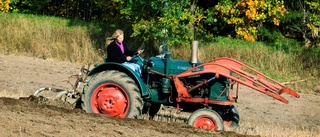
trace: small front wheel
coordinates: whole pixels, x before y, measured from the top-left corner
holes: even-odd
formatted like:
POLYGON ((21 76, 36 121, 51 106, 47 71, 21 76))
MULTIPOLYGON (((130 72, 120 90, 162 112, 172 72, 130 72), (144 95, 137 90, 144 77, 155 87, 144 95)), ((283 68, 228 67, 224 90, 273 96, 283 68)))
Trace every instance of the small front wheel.
POLYGON ((224 125, 223 121, 221 117, 218 113, 213 110, 209 109, 199 109, 197 110, 191 114, 188 120, 188 124, 196 128, 206 129, 211 130, 217 131, 222 130, 224 130, 224 125))

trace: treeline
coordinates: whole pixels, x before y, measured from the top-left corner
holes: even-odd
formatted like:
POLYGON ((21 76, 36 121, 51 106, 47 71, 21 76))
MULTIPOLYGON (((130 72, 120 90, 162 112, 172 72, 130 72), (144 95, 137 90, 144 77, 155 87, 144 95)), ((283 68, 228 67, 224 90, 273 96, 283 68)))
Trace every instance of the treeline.
POLYGON ((106 24, 106 27, 111 26, 120 27, 132 36, 140 38, 145 41, 155 41, 162 42, 169 45, 189 45, 190 41, 194 39, 203 40, 209 40, 214 37, 223 36, 233 37, 250 41, 262 41, 271 43, 277 41, 282 38, 288 38, 300 41, 304 47, 311 48, 320 47, 320 37, 319 33, 320 23, 320 0, 150 0, 146 1, 140 0, 40 0, 0 0, 0 10, 6 12, 24 13, 31 14, 55 16, 82 20, 88 22, 98 22, 106 24))

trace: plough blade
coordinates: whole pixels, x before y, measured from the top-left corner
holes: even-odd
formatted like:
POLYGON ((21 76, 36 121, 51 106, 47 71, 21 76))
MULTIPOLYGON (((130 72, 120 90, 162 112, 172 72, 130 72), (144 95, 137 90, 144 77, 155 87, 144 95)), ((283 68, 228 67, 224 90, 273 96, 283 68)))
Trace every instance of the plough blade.
POLYGON ((63 95, 67 95, 68 93, 68 91, 62 89, 47 87, 43 87, 35 91, 34 96, 38 96, 41 92, 46 91, 50 91, 58 94, 56 96, 57 99, 61 99, 63 95))

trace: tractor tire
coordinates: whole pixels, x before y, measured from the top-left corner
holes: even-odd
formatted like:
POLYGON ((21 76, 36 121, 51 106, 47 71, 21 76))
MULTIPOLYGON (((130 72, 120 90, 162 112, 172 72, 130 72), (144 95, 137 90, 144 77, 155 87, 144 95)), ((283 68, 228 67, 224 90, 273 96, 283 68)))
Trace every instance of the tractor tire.
POLYGON ((126 74, 115 70, 111 70, 109 71, 104 71, 97 74, 91 77, 89 81, 85 87, 81 97, 82 101, 82 107, 85 111, 89 113, 106 114, 114 117, 125 118, 138 118, 140 117, 143 105, 143 101, 140 94, 140 91, 135 81, 126 74))
POLYGON ((227 112, 223 113, 221 116, 224 122, 225 129, 226 128, 233 129, 238 127, 239 125, 239 123, 240 119, 239 114, 235 106, 233 105, 231 105, 227 112))
POLYGON ((206 129, 211 130, 217 131, 224 130, 224 125, 223 121, 221 117, 218 113, 213 110, 209 109, 199 109, 195 111, 190 115, 190 116, 188 120, 188 124, 196 128, 206 129))

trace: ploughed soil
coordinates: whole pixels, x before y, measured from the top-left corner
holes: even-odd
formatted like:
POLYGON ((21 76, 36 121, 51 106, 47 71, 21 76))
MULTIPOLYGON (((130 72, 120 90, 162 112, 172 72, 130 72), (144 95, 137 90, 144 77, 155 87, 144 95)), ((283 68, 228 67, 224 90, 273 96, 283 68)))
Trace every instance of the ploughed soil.
POLYGON ((144 137, 157 136, 161 137, 170 136, 183 137, 188 136, 192 137, 217 136, 237 137, 255 135, 259 135, 264 130, 273 130, 273 125, 281 125, 285 130, 287 126, 296 128, 298 130, 311 130, 317 134, 320 128, 320 96, 315 94, 304 94, 300 93, 301 98, 295 98, 288 95, 283 96, 289 100, 289 104, 285 104, 263 94, 243 86, 240 87, 238 103, 235 103, 240 115, 240 130, 226 131, 220 131, 218 132, 196 129, 182 122, 165 122, 157 120, 133 119, 122 119, 111 117, 105 115, 89 114, 80 109, 74 109, 72 104, 58 100, 52 100, 53 94, 47 93, 47 97, 38 97, 32 96, 35 91, 41 87, 46 86, 67 89, 71 89, 71 85, 66 82, 70 76, 78 73, 82 64, 77 64, 46 59, 46 60, 32 57, 0 55, 0 109, 0 130, 1 136, 104 136, 113 137, 117 136, 144 137), (265 127, 268 128, 260 130, 265 127))

